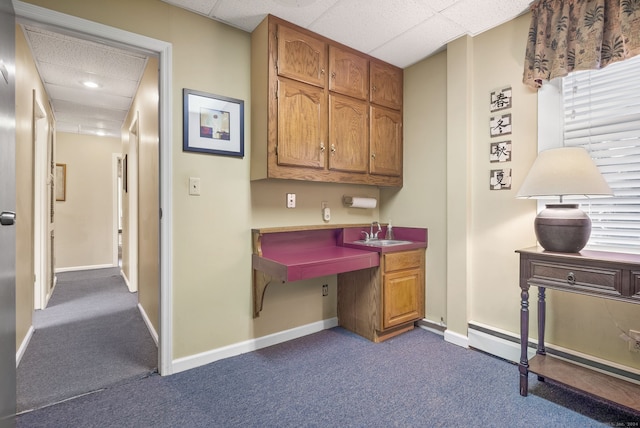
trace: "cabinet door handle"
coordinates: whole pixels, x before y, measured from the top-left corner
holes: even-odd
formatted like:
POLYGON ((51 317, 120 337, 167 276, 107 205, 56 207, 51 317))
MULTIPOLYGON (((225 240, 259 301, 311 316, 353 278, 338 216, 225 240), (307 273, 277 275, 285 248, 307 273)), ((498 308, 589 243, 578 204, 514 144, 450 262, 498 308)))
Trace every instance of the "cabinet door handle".
POLYGON ((320 73, 322 75, 326 74, 325 73, 325 69, 323 68, 321 68, 320 73))
POLYGON ((574 285, 576 281, 576 277, 574 273, 573 272, 569 272, 569 273, 567 276, 567 281, 570 285, 574 285))
POLYGON ((373 153, 371 154, 371 158, 375 160, 376 159, 376 155, 377 154, 373 153))
POLYGON ((371 87, 372 91, 376 92, 375 91, 377 90, 375 85, 372 85, 372 89, 371 87))
POLYGON ((336 150, 335 146, 333 143, 331 146, 331 149, 330 149, 333 155, 334 153, 335 155, 336 150))
POLYGON ((320 146, 320 151, 322 154, 325 150, 325 148, 324 143, 321 143, 320 146))
POLYGON ((336 75, 336 74, 335 72, 331 72, 331 78, 334 79, 335 79, 336 75))

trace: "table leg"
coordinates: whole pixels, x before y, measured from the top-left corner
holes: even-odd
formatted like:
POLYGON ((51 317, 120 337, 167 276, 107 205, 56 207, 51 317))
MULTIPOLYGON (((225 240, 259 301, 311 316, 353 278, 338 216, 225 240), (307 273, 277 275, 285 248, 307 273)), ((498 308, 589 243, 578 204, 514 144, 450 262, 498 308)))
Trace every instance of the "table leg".
POLYGON ((520 382, 520 396, 527 396, 528 392, 528 353, 527 355, 528 347, 529 323, 529 308, 528 310, 529 302, 528 303, 529 295, 529 285, 527 284, 521 286, 521 317, 520 321, 521 327, 520 331, 521 339, 521 356, 519 364, 520 382))
POLYGON ((546 316, 545 287, 539 287, 538 298, 538 339, 537 354, 542 355, 546 355, 545 342, 545 322, 546 316))
MULTIPOLYGON (((546 304, 545 297, 546 287, 538 287, 538 342, 536 354, 539 355, 546 355, 545 342, 545 332, 546 310, 546 304)), ((544 377, 538 375, 538 380, 544 381, 544 377)))

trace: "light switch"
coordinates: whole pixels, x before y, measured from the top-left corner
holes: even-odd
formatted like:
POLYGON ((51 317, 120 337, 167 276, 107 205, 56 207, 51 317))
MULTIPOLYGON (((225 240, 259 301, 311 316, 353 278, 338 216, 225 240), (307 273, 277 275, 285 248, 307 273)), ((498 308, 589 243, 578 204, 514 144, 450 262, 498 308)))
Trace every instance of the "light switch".
POLYGON ((199 177, 190 177, 189 180, 189 195, 192 195, 197 196, 201 194, 201 181, 199 177))

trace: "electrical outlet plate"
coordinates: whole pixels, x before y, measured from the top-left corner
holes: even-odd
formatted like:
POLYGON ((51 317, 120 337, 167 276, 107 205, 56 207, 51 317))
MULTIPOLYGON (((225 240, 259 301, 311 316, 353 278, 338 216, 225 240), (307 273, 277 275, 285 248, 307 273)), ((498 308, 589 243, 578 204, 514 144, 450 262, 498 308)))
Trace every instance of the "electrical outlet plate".
POLYGON ((629 330, 629 336, 630 340, 628 341, 629 345, 629 351, 634 352, 640 352, 640 331, 629 330))
POLYGON ((296 206, 296 194, 294 193, 288 193, 287 196, 287 208, 295 208, 296 206))
POLYGON ((189 177, 189 195, 196 196, 197 196, 201 194, 201 181, 199 177, 189 177))
POLYGON ((328 284, 323 284, 322 289, 322 296, 328 296, 328 284))

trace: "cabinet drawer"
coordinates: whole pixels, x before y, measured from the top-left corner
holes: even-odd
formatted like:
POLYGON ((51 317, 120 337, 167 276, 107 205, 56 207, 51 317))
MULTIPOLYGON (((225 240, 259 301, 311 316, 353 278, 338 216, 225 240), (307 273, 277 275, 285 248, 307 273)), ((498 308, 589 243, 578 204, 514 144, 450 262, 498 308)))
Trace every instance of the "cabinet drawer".
POLYGON ((614 296, 621 296, 623 287, 623 277, 622 270, 609 268, 583 266, 568 264, 558 264, 550 262, 538 261, 534 260, 530 262, 530 275, 528 283, 538 286, 563 289, 578 292, 584 292, 614 296))
POLYGON ((385 266, 384 269, 385 272, 390 272, 405 269, 419 267, 423 264, 424 250, 411 250, 413 251, 408 251, 393 253, 389 253, 384 255, 385 266))

